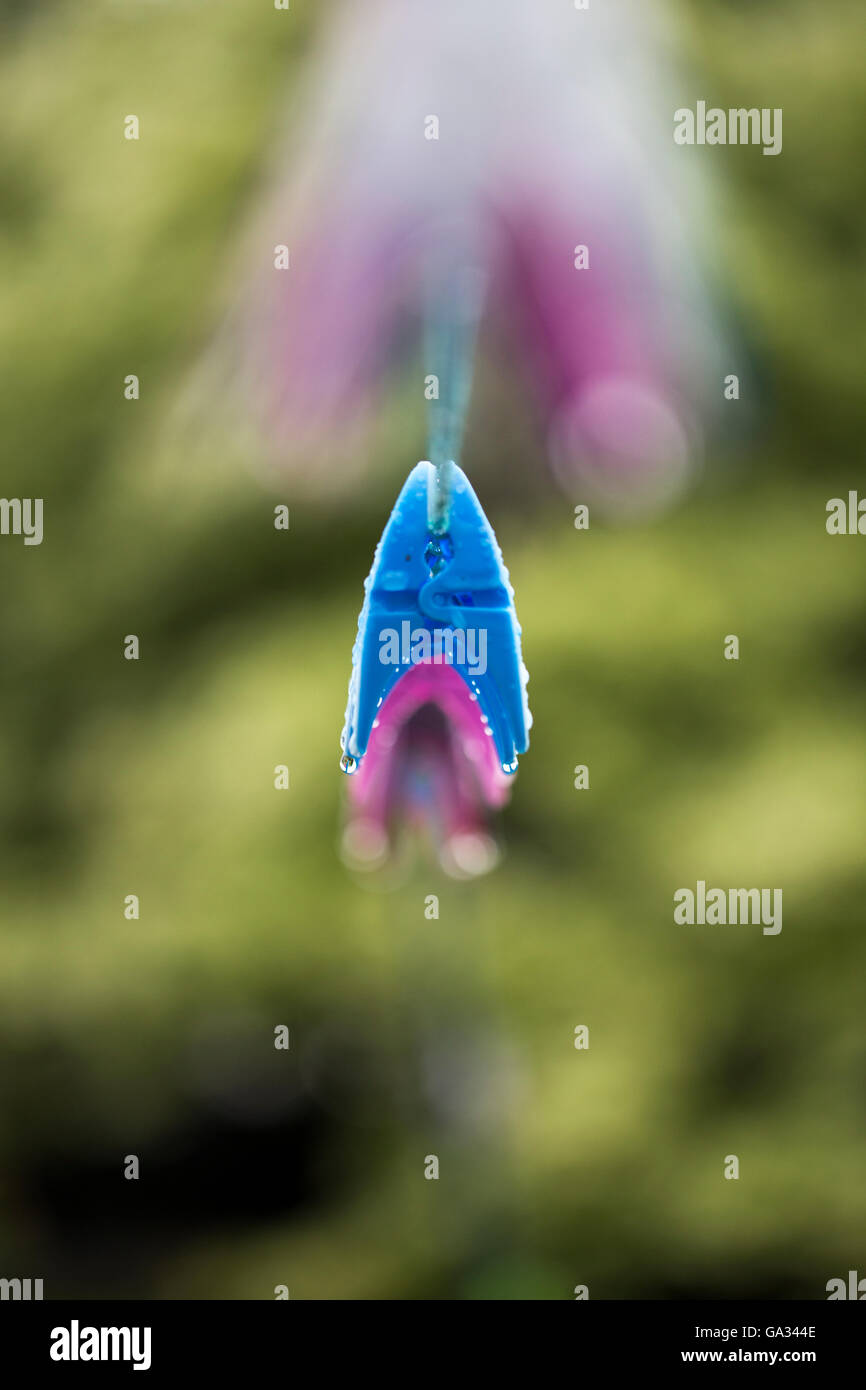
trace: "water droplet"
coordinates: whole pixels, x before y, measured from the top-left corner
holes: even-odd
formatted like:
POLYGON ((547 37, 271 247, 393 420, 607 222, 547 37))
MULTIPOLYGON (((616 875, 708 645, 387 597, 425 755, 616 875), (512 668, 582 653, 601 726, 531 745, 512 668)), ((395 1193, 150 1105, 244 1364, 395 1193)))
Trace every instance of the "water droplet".
POLYGON ((358 767, 358 760, 348 753, 344 753, 340 760, 340 769, 347 775, 353 775, 356 771, 358 767))
POLYGON ((453 557, 453 544, 446 534, 440 537, 432 537, 429 541, 425 550, 424 558, 430 572, 434 576, 440 573, 453 557))

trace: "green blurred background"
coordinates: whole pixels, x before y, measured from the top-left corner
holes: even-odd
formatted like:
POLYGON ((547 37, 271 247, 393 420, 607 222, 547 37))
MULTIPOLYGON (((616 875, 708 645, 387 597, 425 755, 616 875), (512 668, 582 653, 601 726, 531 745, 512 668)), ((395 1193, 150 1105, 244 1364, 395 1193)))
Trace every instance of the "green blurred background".
POLYGON ((500 423, 508 388, 481 373, 465 456, 512 571, 531 679, 533 739, 501 827, 507 855, 492 877, 467 885, 444 881, 423 859, 396 889, 358 882, 340 865, 338 741, 362 581, 397 486, 423 449, 420 414, 382 455, 361 493, 316 503, 259 483, 218 436, 189 450, 168 423, 213 331, 242 225, 281 133, 284 103, 328 7, 294 1, 290 18, 261 0, 3 4, 1 192, 3 495, 45 497, 45 544, 0 541, 2 649, 0 749, 0 1275, 44 1278, 49 1297, 268 1298, 284 1283, 294 1298, 569 1298, 579 1282, 595 1297, 825 1297, 826 1280, 866 1265, 866 1045, 864 983, 865 541, 826 536, 824 504, 863 478, 864 168, 861 145, 866 106, 857 3, 680 3, 673 12, 694 71, 670 102, 783 107, 784 153, 774 160, 741 148, 712 150, 720 182, 711 274, 740 333, 741 404, 759 421, 745 446, 718 445, 691 496, 663 519, 574 532, 570 505, 549 483, 539 441, 500 423), (696 881, 784 888, 784 930, 674 927, 672 892, 696 881), (128 111, 143 118, 137 146, 120 138, 128 111), (292 506, 292 531, 273 531, 273 505, 292 506), (740 635, 740 663, 722 660, 724 634, 740 635), (126 373, 141 375, 141 401, 123 400, 126 373), (273 790, 274 764, 289 764, 291 791, 273 790), (573 790, 574 764, 590 765, 590 791, 573 790), (128 632, 141 636, 140 662, 121 657, 128 632), (124 1155, 140 1156, 140 1181, 123 1180, 124 1155), (126 894, 140 895, 141 920, 124 920, 126 894), (291 1028, 290 1052, 273 1049, 278 1023, 291 1028), (573 1028, 589 1025, 590 1050, 574 1051, 573 1028), (728 1153, 740 1157, 740 1181, 722 1179, 728 1153), (440 920, 424 919, 426 894, 440 894, 440 920), (440 1181, 422 1177, 429 1153, 440 1157, 440 1181))

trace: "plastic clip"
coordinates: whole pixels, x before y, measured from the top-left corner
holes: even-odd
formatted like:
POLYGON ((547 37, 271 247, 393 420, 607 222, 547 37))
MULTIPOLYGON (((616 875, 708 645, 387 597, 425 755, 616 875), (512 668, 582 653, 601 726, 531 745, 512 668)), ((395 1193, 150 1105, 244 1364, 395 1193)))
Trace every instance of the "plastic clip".
POLYGON ((528 674, 523 663, 513 592, 495 535, 465 474, 455 463, 450 481, 450 505, 446 533, 434 535, 428 519, 428 490, 436 487, 436 471, 430 462, 421 462, 412 470, 400 494, 380 540, 365 587, 365 598, 358 624, 343 735, 341 766, 346 773, 355 772, 365 753, 377 713, 399 679, 415 664, 452 665, 478 701, 481 719, 494 743, 502 770, 510 775, 516 771, 518 755, 526 751, 531 720, 526 693, 528 674))

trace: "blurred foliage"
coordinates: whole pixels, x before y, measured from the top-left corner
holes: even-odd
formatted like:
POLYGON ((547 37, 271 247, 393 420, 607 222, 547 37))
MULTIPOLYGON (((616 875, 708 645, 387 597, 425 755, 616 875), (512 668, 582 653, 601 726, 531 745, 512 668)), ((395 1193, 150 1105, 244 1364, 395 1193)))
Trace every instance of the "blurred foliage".
POLYGON ((5 1275, 45 1277, 46 1296, 267 1297, 284 1282, 294 1298, 567 1298, 580 1282, 596 1297, 823 1296, 826 1280, 862 1262, 866 1227, 863 871, 865 612, 859 542, 825 535, 824 502, 858 483, 863 433, 863 80, 854 5, 689 3, 675 11, 695 72, 675 100, 784 107, 784 154, 716 149, 719 245, 713 271, 765 381, 762 431, 745 454, 713 457, 691 499, 661 521, 575 533, 569 505, 548 484, 537 440, 502 427, 508 384, 482 378, 466 458, 509 562, 523 628, 535 729, 502 827, 508 854, 496 875, 470 886, 442 882, 422 861, 393 892, 357 882, 340 867, 338 741, 361 584, 396 485, 424 446, 414 432, 381 460, 362 496, 314 505, 261 483, 215 440, 187 455, 167 423, 218 317, 239 231, 282 126, 283 104, 304 64, 317 7, 105 2, 4 8, 2 201, 3 495, 45 497, 44 546, 0 545, 0 824, 4 910, 0 927, 0 1264, 5 1275), (718 885, 782 885, 785 928, 773 939, 753 928, 675 929, 671 893, 700 877, 718 885), (292 505, 291 533, 272 530, 274 501, 292 505), (273 765, 291 766, 291 792, 274 793, 273 765), (141 142, 121 139, 127 112, 141 115, 141 142), (141 635, 141 661, 122 660, 125 633, 141 635), (740 663, 721 659, 727 632, 740 634, 740 663), (274 1024, 291 1026, 292 1051, 274 1051, 274 1024), (721 1180, 726 1153, 741 1157, 740 1182, 721 1180), (125 1154, 141 1156, 141 1181, 122 1180, 125 1154), (574 764, 590 765, 591 790, 572 790, 574 764), (142 400, 124 401, 122 379, 140 374, 142 400), (441 1181, 422 1180, 425 1154, 439 1154, 441 1181), (124 896, 141 895, 141 921, 123 919, 124 896), (590 1051, 573 1050, 575 1024, 590 1025, 590 1051), (423 919, 428 892, 441 894, 440 921, 423 919))

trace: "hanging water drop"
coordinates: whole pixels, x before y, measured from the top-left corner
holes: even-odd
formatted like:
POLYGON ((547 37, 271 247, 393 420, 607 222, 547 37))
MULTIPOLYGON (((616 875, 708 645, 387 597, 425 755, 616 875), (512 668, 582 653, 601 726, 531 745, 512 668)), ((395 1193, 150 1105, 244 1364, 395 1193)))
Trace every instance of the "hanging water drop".
POLYGON ((439 537, 432 537, 425 548, 424 559, 432 576, 438 575, 453 557, 454 552, 453 545, 449 536, 443 535, 439 537))

